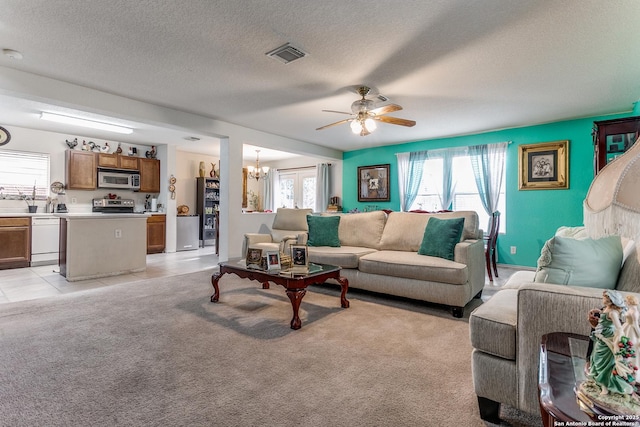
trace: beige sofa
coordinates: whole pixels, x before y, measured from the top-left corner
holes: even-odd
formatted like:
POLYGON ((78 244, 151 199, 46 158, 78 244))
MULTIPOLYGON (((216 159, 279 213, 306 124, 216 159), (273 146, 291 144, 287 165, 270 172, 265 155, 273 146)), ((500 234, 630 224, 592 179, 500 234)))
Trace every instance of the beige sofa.
POLYGON ((337 265, 343 268, 342 275, 348 279, 350 287, 391 295, 410 298, 450 306, 455 317, 462 317, 465 305, 475 297, 481 294, 485 282, 484 251, 481 231, 478 226, 477 212, 464 211, 430 214, 399 212, 386 213, 382 211, 364 213, 341 214, 338 232, 341 247, 309 246, 309 261, 319 263, 337 265), (461 240, 455 247, 453 260, 418 254, 427 222, 432 217, 443 219, 464 217, 464 227, 461 240))
MULTIPOLYGON (((521 271, 515 273, 503 288, 487 302, 474 310, 470 316, 470 337, 473 348, 472 359, 473 382, 482 418, 488 421, 497 422, 501 402, 529 413, 539 413, 538 382, 539 346, 543 335, 552 332, 565 332, 587 335, 591 332, 587 318, 588 310, 602 306, 602 289, 541 283, 534 283, 535 271, 521 271)), ((631 253, 625 260, 617 280, 616 289, 624 293, 640 293, 640 262, 637 249, 631 244, 631 253)))

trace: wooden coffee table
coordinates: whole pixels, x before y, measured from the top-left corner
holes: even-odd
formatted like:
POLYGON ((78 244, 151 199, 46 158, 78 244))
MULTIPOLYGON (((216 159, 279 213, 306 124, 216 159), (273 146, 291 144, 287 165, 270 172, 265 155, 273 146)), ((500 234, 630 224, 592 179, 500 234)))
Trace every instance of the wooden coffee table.
POLYGON ((323 264, 314 264, 314 266, 318 266, 319 270, 305 275, 285 276, 275 272, 271 272, 246 268, 242 259, 233 259, 228 261, 219 263, 220 271, 213 274, 211 280, 214 289, 214 293, 211 297, 211 302, 218 302, 220 293, 218 283, 221 277, 225 274, 234 274, 242 278, 246 278, 260 282, 263 289, 269 289, 269 281, 286 288, 286 293, 291 302, 293 310, 293 317, 290 323, 291 328, 296 330, 301 328, 301 321, 299 315, 299 309, 301 301, 306 293, 306 288, 312 284, 321 284, 330 279, 334 279, 341 285, 341 308, 349 308, 349 302, 346 298, 346 294, 348 290, 348 280, 340 275, 341 267, 323 264))

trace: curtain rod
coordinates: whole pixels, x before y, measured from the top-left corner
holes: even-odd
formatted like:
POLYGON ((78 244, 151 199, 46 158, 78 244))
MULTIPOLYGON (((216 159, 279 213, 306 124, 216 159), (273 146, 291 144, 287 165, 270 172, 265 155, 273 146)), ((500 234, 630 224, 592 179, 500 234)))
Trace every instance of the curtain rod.
MULTIPOLYGON (((299 170, 302 169, 314 169, 317 167, 315 166, 302 166, 304 167, 300 167, 282 168, 278 168, 275 170, 280 171, 299 170)), ((331 166, 331 162, 326 165, 331 166)))
MULTIPOLYGON (((470 147, 468 146, 456 146, 458 147, 438 148, 430 151, 455 149, 464 149, 470 147)), ((510 145, 514 142, 510 140, 508 141, 504 141, 496 143, 480 144, 477 145, 488 145, 506 143, 510 145)), ((399 153, 394 153, 394 155, 395 155, 406 153, 410 153, 408 152, 401 152, 399 153)), ((417 150, 420 151, 428 151, 430 150, 417 150)))

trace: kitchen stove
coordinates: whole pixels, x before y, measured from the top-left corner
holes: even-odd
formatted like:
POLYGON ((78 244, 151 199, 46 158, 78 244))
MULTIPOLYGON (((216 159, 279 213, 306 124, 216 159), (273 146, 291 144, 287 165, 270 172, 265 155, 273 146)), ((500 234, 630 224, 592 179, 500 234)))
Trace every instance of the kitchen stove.
POLYGON ((131 199, 93 199, 93 205, 92 210, 93 212, 108 213, 134 213, 135 200, 131 199))

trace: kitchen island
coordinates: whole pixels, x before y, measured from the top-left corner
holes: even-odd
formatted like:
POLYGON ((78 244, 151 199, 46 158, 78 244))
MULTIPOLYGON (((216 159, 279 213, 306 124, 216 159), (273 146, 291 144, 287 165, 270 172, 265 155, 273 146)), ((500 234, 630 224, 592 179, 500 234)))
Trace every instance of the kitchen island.
POLYGON ((70 282, 143 271, 146 269, 147 235, 147 219, 151 214, 121 213, 69 213, 54 215, 60 218, 60 274, 70 282))

